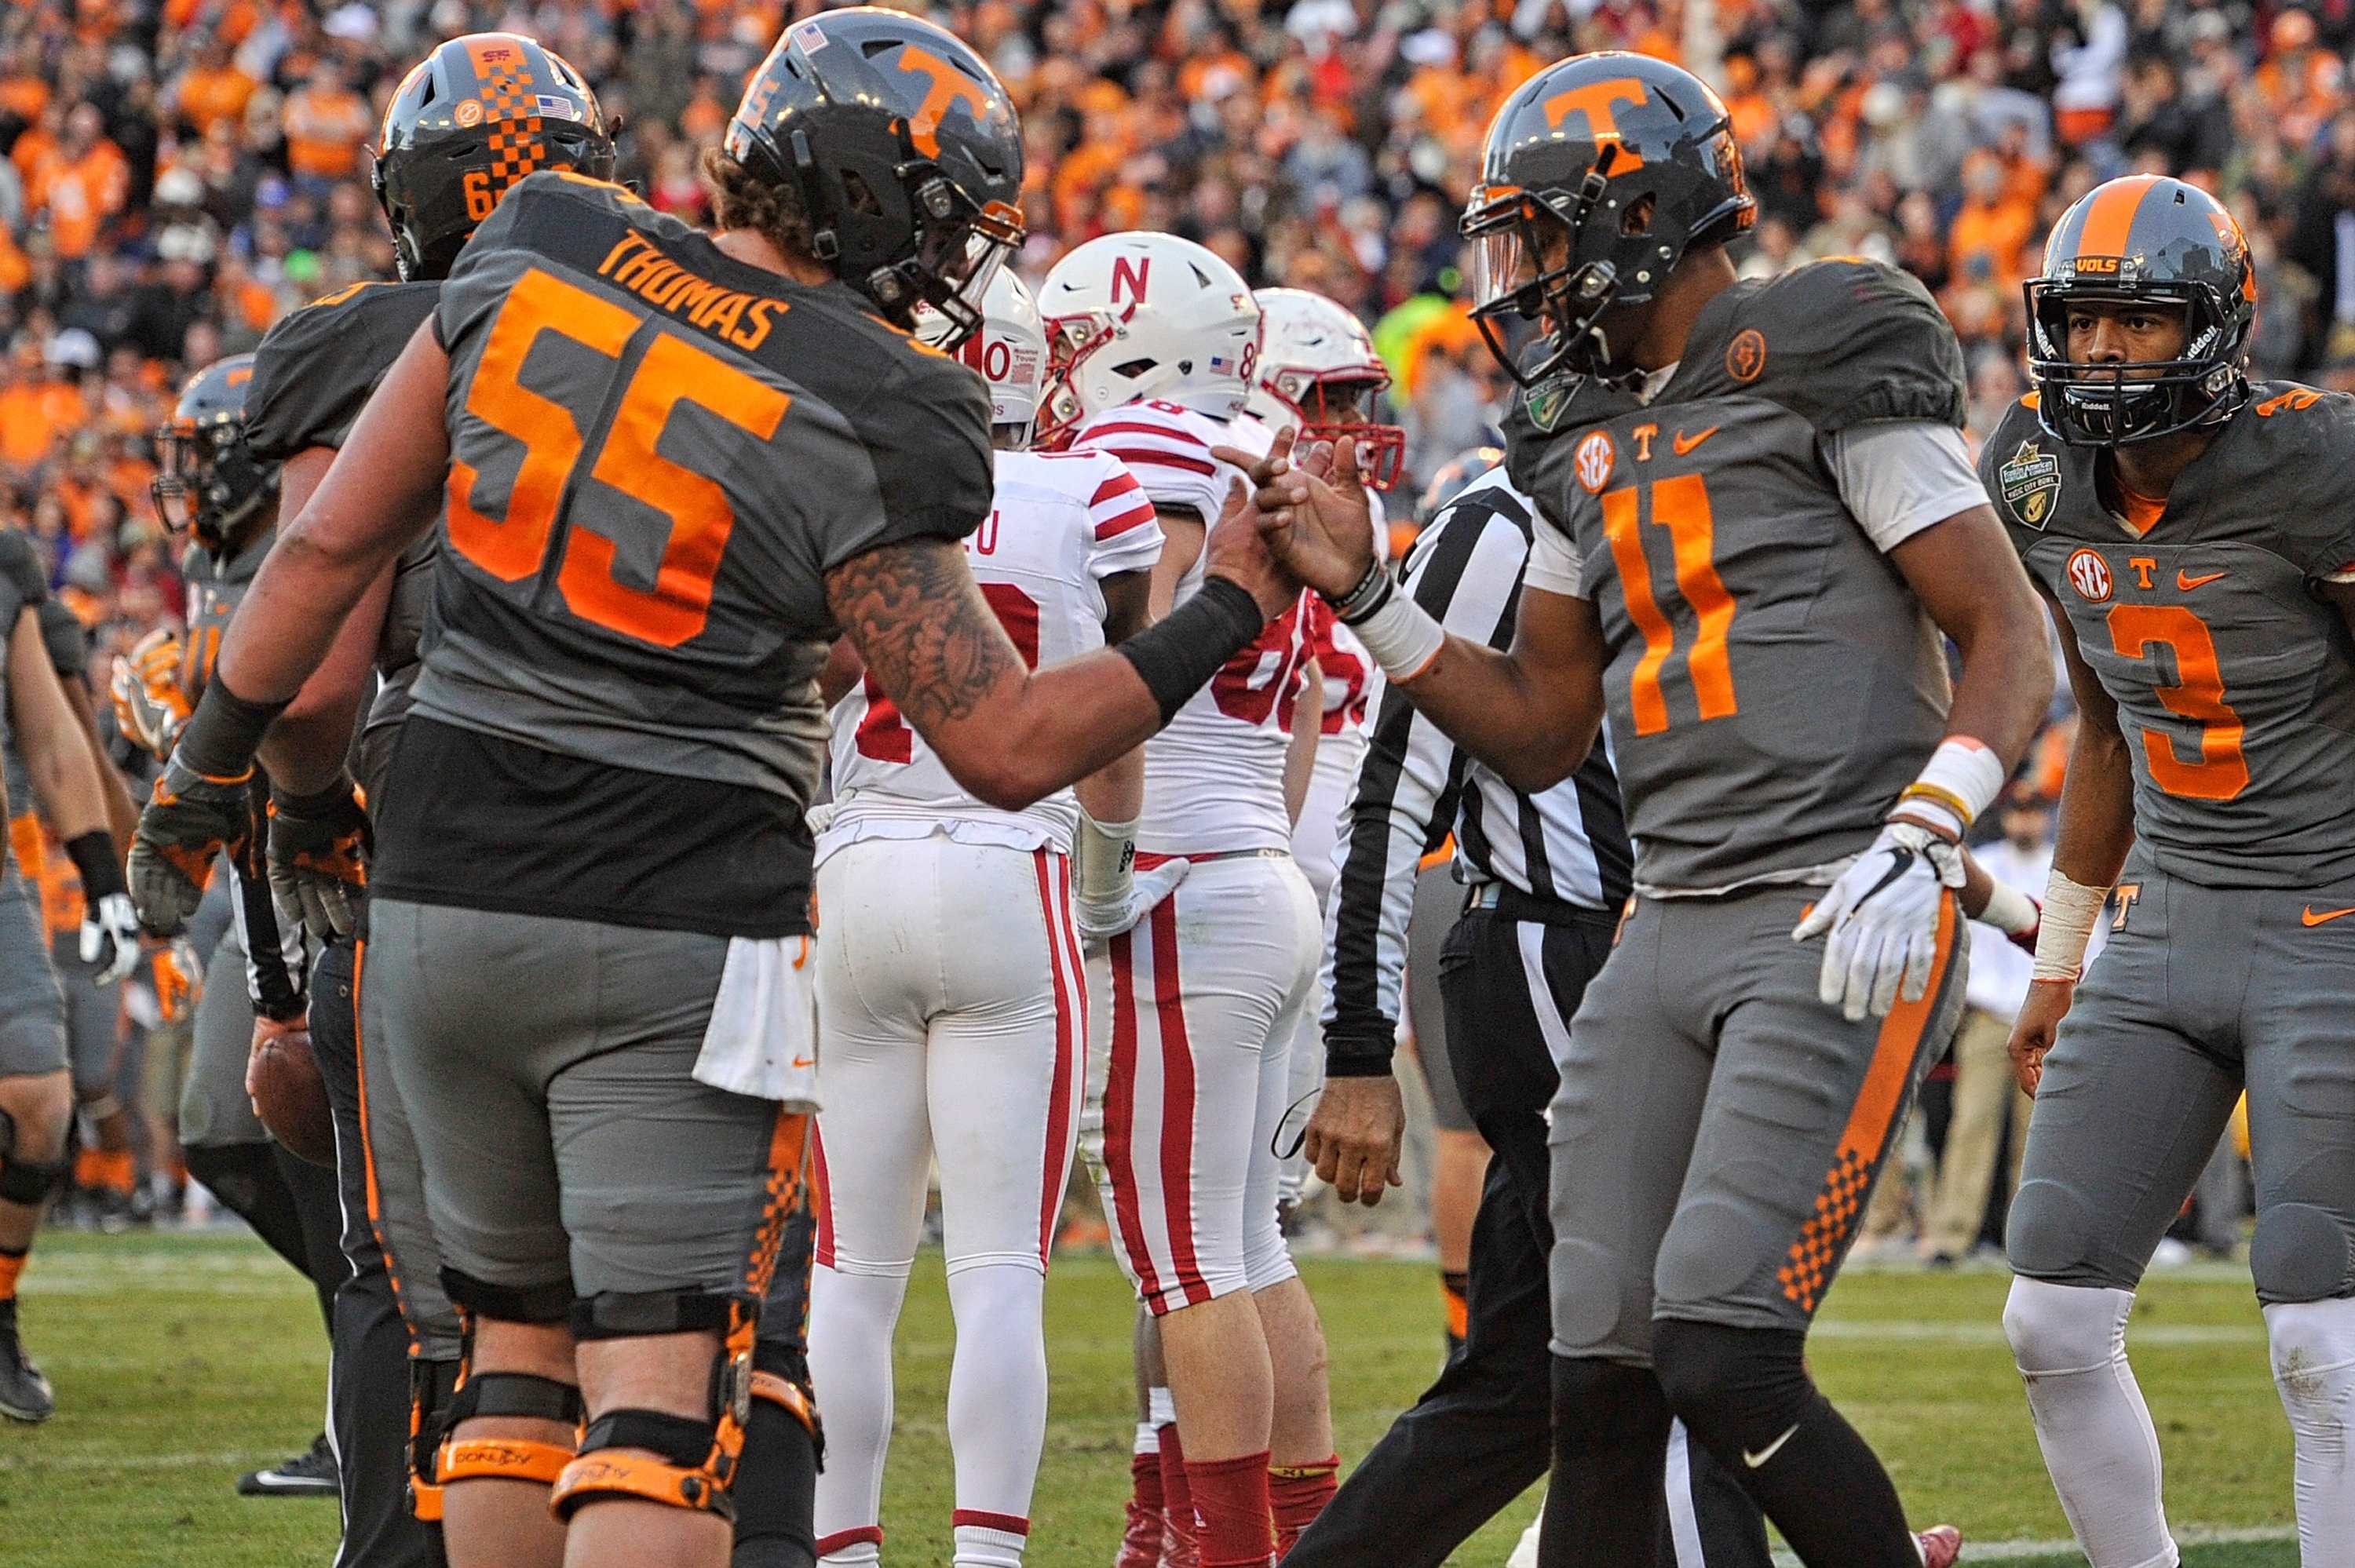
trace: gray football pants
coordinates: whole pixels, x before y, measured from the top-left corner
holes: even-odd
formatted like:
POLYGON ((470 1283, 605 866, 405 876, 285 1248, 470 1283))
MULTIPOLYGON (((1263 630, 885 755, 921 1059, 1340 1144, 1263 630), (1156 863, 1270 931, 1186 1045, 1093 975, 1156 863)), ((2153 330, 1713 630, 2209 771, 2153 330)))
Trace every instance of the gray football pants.
POLYGON ((2117 887, 2121 906, 2109 943, 2094 959, 2046 1062, 2028 1134, 2021 1187, 2010 1213, 2007 1244, 2017 1274, 2062 1285, 2132 1289, 2216 1148, 2238 1097, 2246 1088, 2257 1219, 2250 1262, 2258 1297, 2266 1305, 2355 1296, 2355 881, 2312 891, 2212 889, 2160 874, 2137 852, 2117 887))
POLYGON ((1796 944, 1790 934, 1818 889, 1770 888, 1733 898, 1639 899, 1576 1013, 1550 1125, 1554 1353, 1648 1367, 1655 1317, 1749 1328, 1805 1330, 1856 1235, 1869 1195, 1926 1069, 1943 1054, 1961 1018, 1968 932, 1950 895, 1942 916, 1938 963, 1924 999, 1852 1024, 1817 996, 1823 939, 1796 944))

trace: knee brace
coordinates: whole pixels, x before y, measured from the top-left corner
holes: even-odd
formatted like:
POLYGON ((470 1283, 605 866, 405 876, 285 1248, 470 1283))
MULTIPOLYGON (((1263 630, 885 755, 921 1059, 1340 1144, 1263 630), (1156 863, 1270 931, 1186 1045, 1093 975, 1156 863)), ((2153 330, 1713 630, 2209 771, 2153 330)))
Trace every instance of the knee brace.
POLYGON ((2002 1320, 2019 1371, 2032 1383, 2039 1377, 2070 1375, 2109 1366, 2124 1360, 2124 1330, 2135 1299, 2133 1291, 2105 1287, 2061 1285, 2023 1277, 2012 1281, 2002 1320))
POLYGON ((568 1521, 579 1508, 600 1500, 634 1499, 733 1518, 732 1484, 751 1409, 759 1303, 755 1298, 669 1293, 611 1294, 575 1302, 571 1317, 575 1339, 624 1338, 718 1329, 723 1344, 713 1366, 708 1393, 711 1415, 701 1419, 640 1408, 606 1412, 589 1424, 576 1455, 559 1477, 549 1504, 558 1518, 568 1521), (657 1457, 613 1451, 641 1449, 657 1457))
MULTIPOLYGON (((562 1319, 561 1306, 550 1313, 559 1287, 501 1287, 445 1268, 443 1280, 460 1317, 463 1350, 453 1376, 454 1389, 441 1406, 437 1430, 433 1431, 430 1474, 414 1494, 421 1519, 430 1508, 438 1518, 442 1489, 457 1481, 496 1478, 553 1486, 576 1455, 584 1406, 578 1386, 527 1372, 473 1372, 474 1331, 477 1313, 485 1312, 505 1321, 542 1322, 562 1319), (477 1417, 532 1418, 570 1425, 577 1436, 572 1445, 517 1437, 459 1437, 457 1426, 477 1417)), ((437 1368, 438 1362, 412 1362, 412 1446, 426 1436, 419 1395, 421 1376, 438 1380, 438 1371, 420 1374, 418 1367, 437 1368)))
POLYGON ((751 1390, 752 1398, 779 1407, 809 1431, 821 1461, 824 1450, 823 1428, 815 1398, 805 1354, 794 1347, 761 1341, 754 1346, 751 1390))
POLYGON ((438 1521, 442 1516, 442 1490, 438 1469, 438 1453, 449 1425, 448 1413, 454 1397, 460 1361, 448 1360, 432 1360, 412 1356, 410 1366, 410 1423, 408 1450, 409 1472, 407 1489, 411 1514, 423 1522, 438 1521))

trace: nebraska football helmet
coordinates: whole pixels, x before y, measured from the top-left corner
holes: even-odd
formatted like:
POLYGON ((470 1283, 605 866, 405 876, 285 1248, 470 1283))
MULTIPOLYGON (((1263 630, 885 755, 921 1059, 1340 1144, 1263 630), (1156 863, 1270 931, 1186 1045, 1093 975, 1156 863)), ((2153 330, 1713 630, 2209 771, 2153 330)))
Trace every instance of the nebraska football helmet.
MULTIPOLYGON (((1036 299, 1017 275, 1002 269, 992 277, 981 300, 982 326, 955 350, 957 356, 984 378, 991 397, 993 427, 1020 427, 1016 450, 1028 447, 1047 370, 1047 344, 1036 299)), ((954 335, 954 323, 926 307, 916 312, 917 336, 936 345, 954 335)))
POLYGON ((1247 409, 1276 431, 1294 429, 1301 442, 1355 440, 1365 481, 1371 488, 1388 491, 1396 481, 1404 452, 1404 431, 1398 426, 1376 421, 1379 399, 1391 379, 1364 325, 1353 313, 1326 296, 1294 288, 1266 288, 1252 293, 1263 313, 1256 366, 1247 409))
POLYGON ((1053 446, 1086 419, 1106 409, 1147 397, 1175 403, 1222 420, 1241 412, 1251 391, 1261 313, 1241 276, 1214 252, 1190 240, 1164 233, 1125 232, 1100 237, 1071 250, 1050 272, 1039 298, 1050 355, 1037 439, 1041 446, 1053 446))

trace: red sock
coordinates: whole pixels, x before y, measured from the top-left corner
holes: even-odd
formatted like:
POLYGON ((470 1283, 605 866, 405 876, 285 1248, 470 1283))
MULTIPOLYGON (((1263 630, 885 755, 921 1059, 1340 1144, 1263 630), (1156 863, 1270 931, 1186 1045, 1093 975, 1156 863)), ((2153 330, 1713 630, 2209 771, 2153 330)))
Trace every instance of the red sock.
POLYGON ((1174 1423, 1158 1428, 1159 1446, 1158 1465, 1164 1498, 1164 1517, 1166 1529, 1175 1547, 1189 1552, 1197 1542, 1197 1518, 1178 1426, 1174 1423))
POLYGON ((27 1262, 29 1248, 17 1250, 0 1249, 0 1301, 13 1300, 16 1294, 17 1280, 27 1262))
POLYGON ((1268 1568, 1272 1548, 1268 1466, 1269 1453, 1262 1453, 1218 1461, 1189 1461, 1185 1466, 1199 1528, 1198 1539, 1199 1568, 1268 1568))
POLYGON ((1162 1559, 1165 1528, 1165 1491, 1158 1449, 1135 1453, 1132 1457, 1132 1496, 1128 1502, 1121 1552, 1115 1568, 1157 1568, 1162 1559))
POLYGON ((1269 1467, 1269 1488, 1276 1545, 1276 1561, 1283 1562, 1304 1530, 1316 1520, 1337 1490, 1337 1455, 1311 1466, 1269 1467))

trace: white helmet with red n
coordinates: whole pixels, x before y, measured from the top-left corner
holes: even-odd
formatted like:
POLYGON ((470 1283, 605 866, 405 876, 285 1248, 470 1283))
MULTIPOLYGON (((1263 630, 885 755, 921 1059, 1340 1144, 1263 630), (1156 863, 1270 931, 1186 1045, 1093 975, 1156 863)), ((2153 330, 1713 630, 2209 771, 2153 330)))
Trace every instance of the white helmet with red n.
POLYGON ((1050 349, 1050 371, 1036 437, 1041 446, 1051 446, 1086 419, 1111 408, 1146 398, 1173 402, 1221 420, 1241 413, 1249 396, 1261 311, 1240 274, 1215 253, 1195 242, 1165 233, 1126 232, 1100 237, 1075 249, 1052 269, 1039 297, 1050 349))
MULTIPOLYGON (((1002 269, 990 280, 981 301, 982 325, 956 352, 956 356, 983 377, 990 395, 993 427, 1020 426, 1018 448, 1028 446, 1047 372, 1047 344, 1037 303, 1028 288, 1013 272, 1002 269)), ((917 334, 933 342, 934 330, 946 331, 947 319, 921 306, 917 313, 917 334)))
POLYGON ((1388 490, 1397 478, 1405 445, 1402 428, 1376 421, 1380 395, 1390 386, 1391 376, 1364 324, 1349 311, 1323 295, 1295 288, 1264 288, 1253 292, 1262 312, 1260 347, 1248 410, 1276 430, 1294 429, 1300 442, 1355 440, 1367 483, 1377 490, 1388 490))

